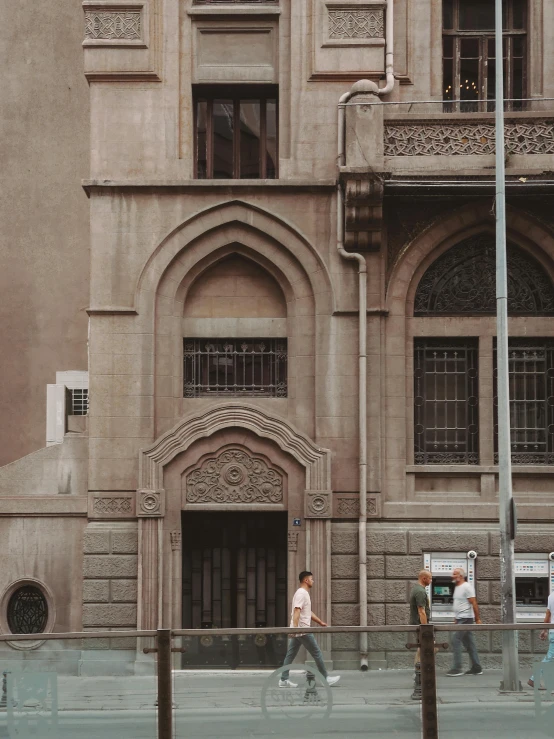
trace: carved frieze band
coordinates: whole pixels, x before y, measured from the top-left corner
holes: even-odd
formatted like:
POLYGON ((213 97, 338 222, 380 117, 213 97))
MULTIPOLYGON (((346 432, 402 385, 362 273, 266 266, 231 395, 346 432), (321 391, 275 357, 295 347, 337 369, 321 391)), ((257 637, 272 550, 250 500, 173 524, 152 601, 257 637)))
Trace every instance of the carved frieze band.
POLYGON ((151 490, 139 489, 137 492, 137 517, 162 517, 164 514, 165 494, 165 490, 151 490))
POLYGON ((331 491, 315 491, 305 490, 305 518, 328 518, 332 516, 331 505, 331 491))
MULTIPOLYGON (((438 123, 408 124, 402 123, 386 123, 385 128, 385 156, 482 155, 491 155, 495 153, 495 127, 493 122, 466 123, 461 124, 445 122, 438 123)), ((507 154, 534 155, 554 154, 554 120, 519 120, 515 122, 505 122, 505 142, 507 154)))
MULTIPOLYGON (((334 516, 337 518, 358 518, 360 514, 359 498, 357 494, 336 494, 334 502, 334 516)), ((380 496, 372 494, 367 496, 367 518, 378 518, 381 516, 380 509, 380 496)))
POLYGON ((85 40, 94 40, 133 41, 142 39, 142 23, 141 10, 119 9, 85 9, 85 40))
POLYGON ((384 37, 384 12, 382 8, 376 8, 369 6, 354 5, 347 7, 328 7, 328 33, 329 39, 338 40, 365 39, 380 38, 384 37))
POLYGON ((133 493, 118 493, 93 493, 89 494, 88 514, 90 519, 127 519, 135 517, 135 502, 133 493))
POLYGON ((280 472, 272 468, 261 458, 252 456, 240 449, 228 449, 217 456, 204 460, 200 467, 189 473, 186 478, 186 501, 193 504, 212 503, 282 503, 284 498, 283 487, 283 478, 280 472))

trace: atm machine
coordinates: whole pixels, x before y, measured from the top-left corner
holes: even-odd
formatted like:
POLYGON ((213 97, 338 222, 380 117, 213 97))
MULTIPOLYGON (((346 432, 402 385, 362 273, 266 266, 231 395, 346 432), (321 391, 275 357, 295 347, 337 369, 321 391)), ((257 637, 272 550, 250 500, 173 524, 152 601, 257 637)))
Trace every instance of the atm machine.
POLYGON ((554 587, 554 552, 551 553, 525 554, 515 554, 516 617, 518 622, 527 623, 543 622, 548 598, 554 587))
POLYGON ((454 552, 424 553, 424 559, 423 568, 429 570, 433 576, 433 581, 426 589, 430 600, 431 616, 431 621, 435 623, 446 623, 454 621, 453 602, 454 583, 451 576, 454 569, 460 567, 467 572, 467 581, 475 586, 475 560, 478 554, 473 550, 466 553, 454 552))

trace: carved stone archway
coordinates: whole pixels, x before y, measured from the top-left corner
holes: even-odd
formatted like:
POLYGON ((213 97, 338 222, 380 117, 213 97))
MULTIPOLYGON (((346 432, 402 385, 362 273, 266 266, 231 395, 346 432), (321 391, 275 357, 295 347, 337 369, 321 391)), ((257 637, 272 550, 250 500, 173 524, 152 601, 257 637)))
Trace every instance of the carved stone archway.
MULTIPOLYGON (((176 457, 196 442, 228 429, 243 429, 271 442, 301 465, 305 471, 303 494, 306 544, 306 562, 301 562, 301 568, 313 569, 318 578, 318 593, 313 607, 326 620, 330 620, 330 554, 331 484, 330 451, 319 446, 285 419, 260 408, 235 401, 212 406, 203 412, 185 417, 174 427, 141 452, 139 468, 140 487, 137 491, 137 514, 139 518, 139 561, 138 628, 152 629, 173 623, 171 614, 164 614, 162 605, 165 600, 162 591, 167 578, 164 574, 164 534, 163 519, 165 512, 164 468, 176 457)), ((296 552, 289 537, 289 552, 296 552)))

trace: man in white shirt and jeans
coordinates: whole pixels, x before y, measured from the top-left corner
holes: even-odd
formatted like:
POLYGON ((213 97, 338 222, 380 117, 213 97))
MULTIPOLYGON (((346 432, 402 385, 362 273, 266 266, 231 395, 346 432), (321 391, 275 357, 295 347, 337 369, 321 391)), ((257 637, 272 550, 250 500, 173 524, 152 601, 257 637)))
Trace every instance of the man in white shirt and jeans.
MULTIPOLYGON (((549 662, 554 661, 554 629, 551 629, 550 626, 554 624, 554 592, 548 597, 547 608, 544 621, 549 627, 544 629, 540 633, 540 639, 545 641, 548 636, 549 644, 549 648, 547 653, 542 662, 549 662)), ((534 677, 533 674, 528 682, 529 687, 534 687, 534 677)))
MULTIPOLYGON (((455 624, 480 624, 481 620, 474 587, 466 581, 466 571, 462 568, 455 568, 452 574, 452 579, 455 585, 453 597, 455 624)), ((451 642, 454 659, 453 667, 447 672, 447 676, 474 675, 480 675, 483 671, 480 664, 475 640, 472 631, 454 632, 451 642), (468 652, 471 663, 470 669, 464 673, 462 666, 462 643, 468 652)))
MULTIPOLYGON (((301 627, 310 628, 312 620, 323 628, 328 625, 321 620, 312 612, 309 592, 314 583, 313 573, 304 570, 299 576, 299 587, 293 596, 290 627, 301 627)), ((313 634, 296 634, 289 639, 288 650, 282 667, 293 663, 301 647, 304 646, 314 659, 319 672, 327 681, 330 686, 339 682, 340 676, 329 677, 327 672, 321 651, 313 634)), ((289 670, 283 670, 279 683, 279 687, 299 687, 289 680, 289 670)), ((308 671, 307 676, 308 680, 314 679, 314 675, 308 671)))

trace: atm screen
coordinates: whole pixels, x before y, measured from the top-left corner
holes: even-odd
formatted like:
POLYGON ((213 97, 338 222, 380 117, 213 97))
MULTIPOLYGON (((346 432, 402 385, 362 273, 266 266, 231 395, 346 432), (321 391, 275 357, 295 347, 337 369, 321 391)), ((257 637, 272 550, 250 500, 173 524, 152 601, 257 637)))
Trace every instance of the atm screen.
POLYGON ((432 603, 436 605, 440 604, 444 605, 453 603, 453 597, 454 585, 452 582, 450 577, 434 577, 432 588, 432 603))
POLYGON ((546 607, 548 599, 549 589, 549 582, 547 577, 536 578, 524 577, 516 577, 515 583, 516 585, 516 605, 520 606, 527 605, 533 605, 546 607))

